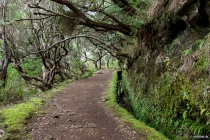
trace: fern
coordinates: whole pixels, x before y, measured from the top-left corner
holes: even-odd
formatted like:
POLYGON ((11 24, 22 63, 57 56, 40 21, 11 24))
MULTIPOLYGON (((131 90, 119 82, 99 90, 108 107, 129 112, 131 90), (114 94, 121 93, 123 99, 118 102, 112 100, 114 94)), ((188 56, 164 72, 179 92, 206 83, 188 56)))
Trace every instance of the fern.
POLYGON ((190 130, 193 131, 194 134, 201 134, 201 130, 206 126, 204 125, 200 122, 200 119, 197 119, 197 121, 193 123, 190 127, 190 130))

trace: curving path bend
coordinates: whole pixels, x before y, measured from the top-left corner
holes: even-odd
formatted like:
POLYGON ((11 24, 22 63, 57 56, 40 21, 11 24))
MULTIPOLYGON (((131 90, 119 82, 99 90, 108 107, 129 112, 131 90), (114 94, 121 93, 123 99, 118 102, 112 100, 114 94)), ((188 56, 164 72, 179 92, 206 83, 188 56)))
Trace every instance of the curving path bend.
POLYGON ((34 140, 133 140, 146 139, 141 137, 134 131, 127 126, 123 124, 121 120, 117 117, 112 114, 106 109, 105 105, 105 93, 107 89, 109 81, 111 80, 113 71, 104 70, 96 74, 91 77, 79 80, 72 83, 63 91, 56 94, 51 98, 49 100, 46 107, 47 111, 43 116, 39 117, 33 122, 29 124, 29 134, 34 134, 34 140))

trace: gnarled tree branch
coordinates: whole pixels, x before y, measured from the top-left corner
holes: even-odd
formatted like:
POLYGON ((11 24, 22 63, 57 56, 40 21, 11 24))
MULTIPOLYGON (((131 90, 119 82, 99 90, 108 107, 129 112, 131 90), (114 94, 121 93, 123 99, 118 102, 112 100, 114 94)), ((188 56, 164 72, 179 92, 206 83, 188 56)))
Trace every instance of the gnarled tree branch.
POLYGON ((126 35, 131 35, 131 30, 129 26, 125 26, 127 27, 120 25, 122 24, 116 24, 118 25, 111 24, 100 22, 96 22, 90 19, 79 9, 71 2, 66 0, 50 0, 53 1, 59 4, 67 6, 68 8, 75 12, 75 14, 79 16, 81 20, 80 21, 79 23, 82 25, 84 25, 97 30, 106 29, 103 31, 118 31, 126 35))

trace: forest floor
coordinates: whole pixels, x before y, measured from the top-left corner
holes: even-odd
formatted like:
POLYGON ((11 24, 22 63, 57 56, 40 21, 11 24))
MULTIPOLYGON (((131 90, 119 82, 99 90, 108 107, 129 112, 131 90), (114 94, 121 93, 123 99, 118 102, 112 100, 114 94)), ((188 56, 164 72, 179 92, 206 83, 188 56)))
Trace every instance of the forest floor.
POLYGON ((51 98, 47 102, 47 104, 44 110, 44 115, 38 117, 32 120, 32 122, 28 124, 28 134, 34 135, 34 140, 133 140, 146 139, 145 136, 141 136, 138 134, 128 126, 122 122, 120 118, 111 113, 105 105, 106 96, 106 92, 108 88, 108 84, 112 77, 113 71, 104 70, 88 78, 83 79, 76 81, 72 83, 64 90, 56 94, 51 98))

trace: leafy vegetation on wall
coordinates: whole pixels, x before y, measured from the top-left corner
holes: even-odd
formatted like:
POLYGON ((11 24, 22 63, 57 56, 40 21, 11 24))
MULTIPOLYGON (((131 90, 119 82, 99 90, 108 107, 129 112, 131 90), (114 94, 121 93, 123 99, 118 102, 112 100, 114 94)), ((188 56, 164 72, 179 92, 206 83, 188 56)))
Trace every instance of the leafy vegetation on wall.
POLYGON ((184 35, 177 36, 177 39, 172 42, 170 46, 166 46, 164 53, 159 53, 159 55, 155 57, 150 57, 147 64, 145 64, 145 59, 140 58, 136 61, 139 63, 134 63, 127 72, 124 72, 124 78, 129 84, 128 89, 132 89, 127 96, 129 98, 132 110, 136 118, 157 129, 171 139, 188 139, 192 136, 198 135, 205 136, 209 136, 210 132, 210 124, 209 119, 210 119, 209 86, 210 83, 209 78, 209 47, 210 35, 208 34, 202 38, 192 29, 189 37, 184 46, 181 42, 184 35), (197 38, 197 40, 193 40, 197 38))

